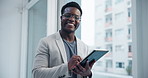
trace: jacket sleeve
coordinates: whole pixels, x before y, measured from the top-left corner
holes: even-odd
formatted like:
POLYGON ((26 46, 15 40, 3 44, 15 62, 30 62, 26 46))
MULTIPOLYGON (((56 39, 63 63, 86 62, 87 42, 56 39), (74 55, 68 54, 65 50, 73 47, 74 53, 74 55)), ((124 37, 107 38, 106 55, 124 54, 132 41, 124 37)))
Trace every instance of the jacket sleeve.
POLYGON ((50 56, 50 54, 48 52, 48 46, 45 39, 42 39, 39 44, 39 45, 37 49, 37 53, 35 57, 34 64, 32 72, 33 72, 33 77, 36 78, 61 78, 65 77, 68 73, 68 67, 67 63, 64 63, 53 67, 49 67, 48 64, 49 60, 48 60, 50 56))

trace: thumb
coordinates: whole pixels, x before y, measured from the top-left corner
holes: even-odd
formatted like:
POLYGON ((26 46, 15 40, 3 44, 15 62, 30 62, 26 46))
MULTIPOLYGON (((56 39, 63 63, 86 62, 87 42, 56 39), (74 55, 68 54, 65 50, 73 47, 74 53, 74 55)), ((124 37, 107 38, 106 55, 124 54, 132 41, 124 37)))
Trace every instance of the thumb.
POLYGON ((85 68, 87 69, 91 69, 89 67, 89 61, 87 61, 86 64, 85 68))

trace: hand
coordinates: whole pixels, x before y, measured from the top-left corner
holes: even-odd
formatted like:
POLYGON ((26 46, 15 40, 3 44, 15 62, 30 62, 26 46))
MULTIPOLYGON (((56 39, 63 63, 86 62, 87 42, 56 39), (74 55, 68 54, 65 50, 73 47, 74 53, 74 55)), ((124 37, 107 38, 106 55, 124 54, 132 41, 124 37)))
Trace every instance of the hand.
POLYGON ((94 60, 89 63, 90 68, 92 68, 92 67, 96 61, 94 60))
POLYGON ((70 59, 68 63, 68 69, 71 70, 82 60, 80 56, 74 55, 73 55, 70 59))
POLYGON ((77 74, 79 74, 83 76, 90 76, 92 74, 91 69, 93 65, 95 62, 96 61, 91 62, 90 66, 88 60, 84 69, 80 64, 79 62, 74 68, 73 72, 77 74))

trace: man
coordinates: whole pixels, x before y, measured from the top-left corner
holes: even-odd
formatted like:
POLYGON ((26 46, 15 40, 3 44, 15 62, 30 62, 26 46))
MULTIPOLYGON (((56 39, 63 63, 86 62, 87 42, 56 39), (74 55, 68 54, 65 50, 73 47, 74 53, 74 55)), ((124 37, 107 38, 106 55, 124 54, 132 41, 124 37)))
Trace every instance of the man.
POLYGON ((82 67, 80 64, 81 59, 87 56, 89 51, 88 47, 80 40, 74 35, 76 30, 79 26, 81 20, 82 12, 82 11, 79 5, 75 2, 70 2, 68 3, 62 7, 61 12, 61 30, 58 32, 42 39, 41 40, 38 47, 37 51, 37 55, 36 55, 34 64, 33 73, 34 78, 74 78, 91 77, 92 74, 91 69, 91 68, 94 63, 90 64, 87 62, 85 67, 82 67))

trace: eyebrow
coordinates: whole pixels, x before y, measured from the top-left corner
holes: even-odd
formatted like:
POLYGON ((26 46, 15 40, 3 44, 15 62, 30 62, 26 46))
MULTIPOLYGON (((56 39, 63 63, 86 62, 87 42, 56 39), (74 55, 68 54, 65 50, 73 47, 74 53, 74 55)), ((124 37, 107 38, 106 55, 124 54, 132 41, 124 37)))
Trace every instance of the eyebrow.
POLYGON ((82 15, 80 15, 70 13, 63 13, 63 15, 66 14, 70 14, 80 16, 82 15))

